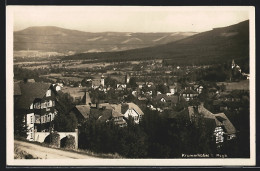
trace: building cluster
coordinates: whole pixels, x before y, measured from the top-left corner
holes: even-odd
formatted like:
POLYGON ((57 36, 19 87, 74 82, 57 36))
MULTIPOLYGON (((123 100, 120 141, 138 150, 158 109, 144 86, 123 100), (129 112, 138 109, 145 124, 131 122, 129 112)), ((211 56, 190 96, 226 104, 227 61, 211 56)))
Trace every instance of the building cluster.
MULTIPOLYGON (((89 87, 66 87, 61 83, 57 83, 53 84, 36 82, 30 79, 25 82, 18 82, 14 83, 14 112, 18 113, 25 116, 24 123, 27 128, 27 139, 33 141, 35 132, 51 132, 55 127, 52 122, 59 112, 56 106, 59 106, 58 95, 57 91, 62 91, 71 94, 75 102, 80 102, 71 109, 69 113, 75 115, 78 121, 78 126, 80 126, 86 121, 94 119, 97 122, 112 123, 121 127, 126 127, 128 119, 133 119, 135 124, 139 124, 144 115, 143 108, 139 104, 144 104, 145 108, 162 113, 166 111, 172 112, 168 118, 173 120, 176 114, 173 110, 180 102, 184 102, 190 106, 186 109, 188 112, 188 120, 195 123, 198 115, 209 121, 214 127, 213 133, 216 138, 216 143, 221 143, 225 139, 230 140, 236 137, 236 129, 224 113, 230 107, 229 103, 240 102, 240 97, 224 92, 220 93, 220 90, 215 87, 197 83, 192 83, 180 85, 180 83, 174 83, 170 85, 164 83, 161 88, 158 88, 159 83, 155 83, 151 81, 143 82, 134 82, 135 86, 130 85, 130 76, 128 73, 123 77, 114 77, 117 83, 113 86, 105 82, 106 77, 102 74, 99 79, 87 79, 89 87), (197 99, 200 94, 204 92, 206 86, 207 90, 207 94, 212 101, 214 109, 222 113, 213 114, 202 105, 191 105, 194 99, 197 99), (90 96, 91 92, 96 91, 104 93, 108 93, 112 88, 116 93, 123 92, 118 98, 111 101, 93 100, 90 96), (125 100, 130 94, 135 99, 129 101, 125 100)), ((232 68, 240 68, 232 61, 232 68)), ((240 110, 239 104, 235 110, 240 110)))

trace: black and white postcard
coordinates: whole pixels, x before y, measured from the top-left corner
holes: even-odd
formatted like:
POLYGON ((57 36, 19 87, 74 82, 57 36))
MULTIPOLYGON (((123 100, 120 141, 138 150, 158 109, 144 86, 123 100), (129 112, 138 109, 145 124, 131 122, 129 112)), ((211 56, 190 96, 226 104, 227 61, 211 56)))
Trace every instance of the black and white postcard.
POLYGON ((255 57, 255 8, 250 6, 104 6, 14 6, 6 6, 7 16, 6 34, 7 54, 6 60, 7 110, 7 165, 18 166, 163 166, 251 166, 255 165, 255 57))

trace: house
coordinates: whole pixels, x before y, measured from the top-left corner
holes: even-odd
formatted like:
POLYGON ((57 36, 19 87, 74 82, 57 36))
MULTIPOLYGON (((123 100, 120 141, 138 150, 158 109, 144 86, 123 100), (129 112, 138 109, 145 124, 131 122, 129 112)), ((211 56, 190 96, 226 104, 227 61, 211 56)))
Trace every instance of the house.
POLYGON ((177 96, 168 96, 164 94, 160 94, 156 96, 154 100, 157 102, 166 103, 170 105, 174 104, 175 105, 178 103, 179 99, 179 97, 177 96))
POLYGON ((116 90, 122 90, 126 89, 126 86, 128 85, 124 84, 117 84, 117 86, 116 90))
POLYGON ((170 95, 173 95, 177 93, 179 89, 179 87, 177 83, 176 83, 173 85, 169 86, 170 95))
POLYGON ((187 88, 185 88, 185 89, 180 91, 180 96, 182 97, 187 101, 188 101, 192 100, 198 96, 198 92, 195 91, 191 89, 191 87, 187 88))
POLYGON ((194 85, 194 90, 198 92, 200 95, 202 93, 203 87, 202 85, 194 85))
POLYGON ((152 82, 146 82, 146 86, 149 88, 155 85, 154 84, 153 82, 152 82))
POLYGON ((137 84, 139 89, 141 89, 145 86, 145 82, 136 82, 136 84, 137 84))
POLYGON ((82 123, 88 119, 89 119, 90 115, 90 111, 91 107, 90 105, 76 105, 70 112, 70 114, 74 114, 76 117, 78 121, 78 124, 80 127, 81 123, 82 123))
POLYGON ((188 107, 189 109, 189 114, 191 122, 195 122, 197 117, 196 116, 198 113, 202 115, 203 118, 213 121, 215 127, 214 130, 213 135, 215 136, 217 145, 219 143, 225 142, 223 141, 228 140, 230 140, 235 138, 236 136, 236 129, 224 113, 220 113, 214 114, 208 110, 201 104, 196 109, 192 106, 188 107))
POLYGON ((51 84, 47 83, 33 82, 29 82, 23 83, 23 82, 15 85, 14 90, 15 103, 14 104, 14 111, 21 115, 24 115, 25 119, 25 123, 27 127, 27 140, 34 141, 34 132, 42 132, 49 131, 53 126, 52 122, 54 118, 58 112, 55 106, 58 104, 56 99, 57 93, 51 84), (20 88, 20 93, 19 91, 20 88))
POLYGON ((105 84, 104 83, 104 76, 102 73, 101 78, 102 79, 93 79, 92 82, 92 88, 95 89, 100 88, 104 88, 105 84))
POLYGON ((102 122, 107 122, 111 121, 115 123, 114 124, 118 125, 120 127, 124 127, 128 125, 123 117, 125 116, 121 113, 121 104, 117 104, 101 103, 102 104, 98 104, 96 109, 91 109, 91 114, 92 116, 94 112, 95 113, 99 112, 99 118, 98 116, 97 121, 102 122))
POLYGON ((127 120, 130 116, 131 117, 133 118, 135 123, 138 124, 139 124, 139 123, 142 118, 144 114, 143 112, 136 104, 132 103, 124 103, 123 105, 122 103, 121 112, 127 120))
POLYGON ((124 118, 123 119, 124 115, 123 114, 114 110, 112 110, 112 121, 117 125, 119 125, 119 127, 123 127, 127 126, 127 124, 124 118))

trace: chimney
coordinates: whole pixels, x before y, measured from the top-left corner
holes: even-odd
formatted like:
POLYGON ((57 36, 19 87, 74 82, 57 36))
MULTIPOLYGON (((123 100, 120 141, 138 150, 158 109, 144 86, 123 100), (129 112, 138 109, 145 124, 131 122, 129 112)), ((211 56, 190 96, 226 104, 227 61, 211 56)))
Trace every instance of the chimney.
POLYGON ((91 107, 91 100, 88 92, 86 90, 85 95, 85 103, 86 105, 90 105, 91 107))

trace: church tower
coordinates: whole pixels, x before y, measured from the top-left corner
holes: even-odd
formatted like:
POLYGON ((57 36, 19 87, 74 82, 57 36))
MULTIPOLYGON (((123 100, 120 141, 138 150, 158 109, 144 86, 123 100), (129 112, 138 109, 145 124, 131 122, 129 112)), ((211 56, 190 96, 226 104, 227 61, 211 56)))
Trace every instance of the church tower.
POLYGON ((101 80, 101 86, 105 87, 104 86, 104 75, 102 73, 101 80))
POLYGON ((232 70, 234 68, 236 64, 235 63, 233 58, 231 66, 232 70))
POLYGON ((130 79, 130 75, 128 73, 126 76, 126 84, 129 84, 130 79))

